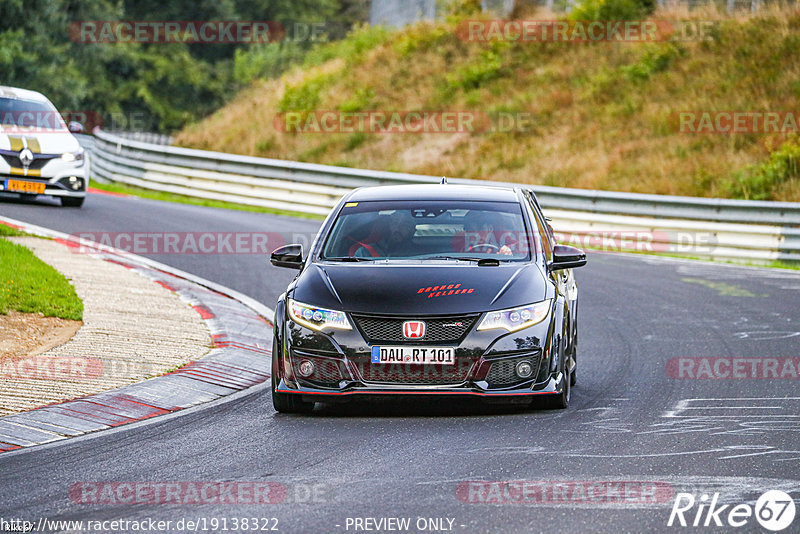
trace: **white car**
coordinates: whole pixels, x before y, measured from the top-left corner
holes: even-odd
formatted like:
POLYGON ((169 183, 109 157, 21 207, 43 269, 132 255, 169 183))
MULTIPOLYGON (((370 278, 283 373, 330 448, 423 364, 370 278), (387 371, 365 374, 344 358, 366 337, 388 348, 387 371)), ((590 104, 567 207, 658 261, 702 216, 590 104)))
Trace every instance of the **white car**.
POLYGON ((85 199, 89 178, 89 166, 88 157, 72 132, 83 131, 79 124, 70 122, 70 129, 52 103, 43 95, 37 92, 16 88, 0 86, 0 192, 17 194, 24 198, 34 198, 38 195, 47 195, 60 198, 62 206, 80 207, 85 199))

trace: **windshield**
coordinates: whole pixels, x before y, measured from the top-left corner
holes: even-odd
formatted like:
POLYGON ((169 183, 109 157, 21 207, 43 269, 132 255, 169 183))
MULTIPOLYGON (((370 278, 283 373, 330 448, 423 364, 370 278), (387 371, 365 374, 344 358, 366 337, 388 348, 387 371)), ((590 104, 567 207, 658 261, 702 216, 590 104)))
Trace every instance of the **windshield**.
POLYGON ((4 126, 11 126, 23 128, 31 128, 57 130, 65 129, 66 126, 61 116, 58 112, 49 102, 2 97, 0 100, 0 123, 4 126))
POLYGON ((340 213, 326 242, 322 258, 332 260, 438 259, 461 259, 468 260, 495 259, 501 261, 522 261, 530 258, 526 228, 519 203, 491 202, 394 201, 390 202, 348 202, 340 213))

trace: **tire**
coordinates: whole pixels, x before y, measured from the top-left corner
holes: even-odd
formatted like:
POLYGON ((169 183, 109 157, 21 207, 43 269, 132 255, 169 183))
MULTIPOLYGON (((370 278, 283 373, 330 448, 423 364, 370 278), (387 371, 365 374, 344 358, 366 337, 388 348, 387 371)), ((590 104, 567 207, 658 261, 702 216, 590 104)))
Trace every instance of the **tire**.
MULTIPOLYGON (((291 414, 297 414, 310 413, 314 407, 314 402, 307 402, 302 400, 299 395, 280 393, 276 392, 277 386, 277 364, 273 362, 273 370, 271 380, 271 386, 273 406, 277 412, 291 414)), ((277 339, 273 340, 273 359, 278 354, 277 345, 277 339)))
POLYGON ((311 412, 314 407, 314 403, 304 401, 297 395, 281 393, 277 393, 275 390, 276 385, 273 378, 273 389, 272 394, 273 406, 276 411, 280 413, 295 414, 306 414, 311 412))
POLYGON ((561 393, 557 395, 548 395, 546 402, 546 408, 551 409, 565 409, 568 407, 570 398, 572 377, 570 376, 564 380, 564 386, 561 393))
MULTIPOLYGON (((562 372, 566 375, 563 381, 563 385, 562 392, 557 395, 551 396, 547 399, 550 409, 565 409, 568 407, 571 394, 571 388, 573 384, 574 368, 572 373, 569 372, 568 359, 566 351, 562 349, 562 372)), ((560 345, 562 346, 566 343, 562 337, 560 345)), ((574 355, 574 351, 570 350, 569 358, 574 355)))
POLYGON ((576 337, 573 341, 573 345, 571 358, 574 362, 574 366, 570 375, 570 386, 575 386, 577 382, 577 333, 576 337))
POLYGON ((571 346, 572 347, 571 356, 574 363, 573 369, 570 375, 570 385, 574 387, 577 383, 577 359, 578 341, 577 308, 578 304, 576 299, 574 307, 575 318, 571 325, 572 335, 573 336, 571 346))
POLYGON ((84 204, 85 197, 61 197, 60 200, 62 207, 75 207, 79 208, 84 204))

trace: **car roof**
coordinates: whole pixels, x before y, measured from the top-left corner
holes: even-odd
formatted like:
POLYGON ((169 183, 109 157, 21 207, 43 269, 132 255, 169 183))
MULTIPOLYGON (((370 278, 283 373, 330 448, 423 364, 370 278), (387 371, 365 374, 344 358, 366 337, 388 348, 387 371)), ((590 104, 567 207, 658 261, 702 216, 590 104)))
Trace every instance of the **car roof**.
POLYGON ((0 98, 12 98, 16 99, 37 101, 44 102, 49 102, 49 100, 42 94, 38 92, 24 89, 6 86, 0 86, 0 98))
POLYGON ((434 200, 513 202, 518 202, 517 191, 511 188, 503 187, 446 184, 415 184, 413 185, 379 186, 359 188, 348 195, 346 201, 353 201, 434 200))

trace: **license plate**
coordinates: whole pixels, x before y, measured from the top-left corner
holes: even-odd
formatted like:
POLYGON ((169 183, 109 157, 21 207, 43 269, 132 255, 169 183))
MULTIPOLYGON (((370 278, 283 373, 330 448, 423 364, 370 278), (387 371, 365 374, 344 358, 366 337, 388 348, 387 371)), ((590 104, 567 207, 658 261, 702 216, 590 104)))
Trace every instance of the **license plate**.
POLYGON ((39 182, 33 182, 11 179, 7 180, 5 189, 8 191, 42 194, 45 192, 45 183, 39 182))
POLYGON ((455 362, 455 348, 407 346, 372 346, 372 364, 419 364, 442 365, 453 365, 455 362))

